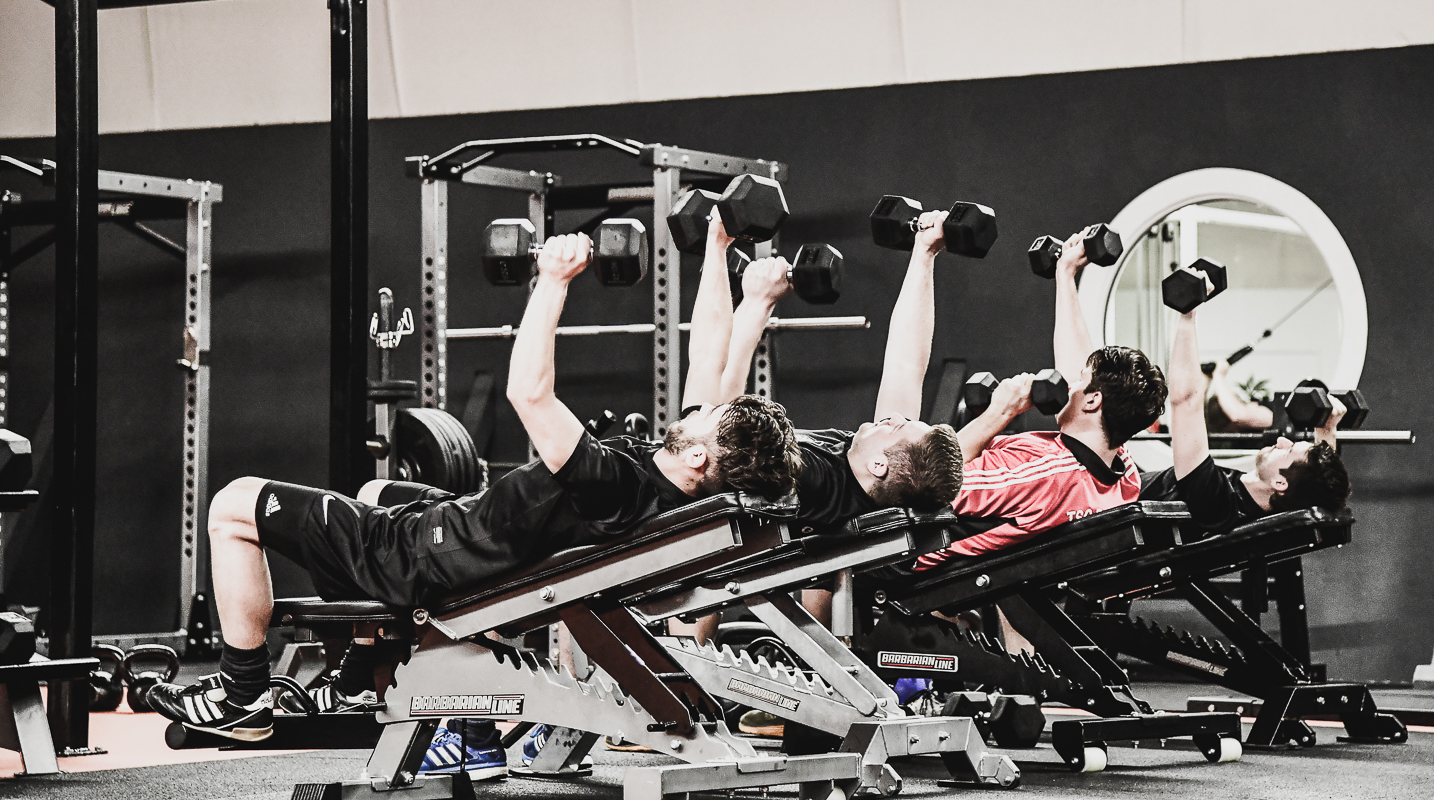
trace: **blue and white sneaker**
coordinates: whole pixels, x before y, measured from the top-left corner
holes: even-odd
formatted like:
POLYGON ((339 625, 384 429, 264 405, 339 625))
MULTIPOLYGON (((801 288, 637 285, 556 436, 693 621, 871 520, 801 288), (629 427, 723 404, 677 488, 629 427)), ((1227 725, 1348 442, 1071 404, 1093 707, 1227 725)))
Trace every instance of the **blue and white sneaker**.
MULTIPOLYGON (((535 726, 524 742, 522 754, 522 762, 525 767, 530 766, 546 743, 551 729, 549 725, 541 724, 535 726)), ((581 769, 591 769, 594 763, 592 755, 585 755, 580 764, 581 769)))
POLYGON ((466 772, 471 780, 483 780, 504 777, 508 774, 506 753, 501 746, 475 747, 471 741, 465 751, 461 736, 441 726, 437 729, 432 743, 420 767, 420 774, 454 774, 461 770, 466 772))

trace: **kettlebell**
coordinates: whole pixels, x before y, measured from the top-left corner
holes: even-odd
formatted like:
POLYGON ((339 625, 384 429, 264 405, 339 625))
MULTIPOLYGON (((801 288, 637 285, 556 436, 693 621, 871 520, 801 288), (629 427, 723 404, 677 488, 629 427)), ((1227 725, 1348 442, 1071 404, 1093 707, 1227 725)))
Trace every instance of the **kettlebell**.
POLYGON ((120 674, 121 666, 125 657, 125 652, 116 646, 105 644, 97 644, 92 646, 91 656, 101 661, 99 666, 90 672, 89 679, 92 691, 89 707, 91 711, 115 711, 124 695, 124 686, 120 674))
POLYGON ((126 685, 126 700, 131 710, 137 713, 151 712, 155 710, 147 703, 146 695, 149 689, 162 682, 171 682, 178 674, 180 663, 176 652, 168 646, 156 644, 136 645, 125 655, 120 667, 120 672, 126 685), (151 667, 157 662, 163 662, 162 671, 142 670, 135 665, 142 665, 147 662, 151 667))

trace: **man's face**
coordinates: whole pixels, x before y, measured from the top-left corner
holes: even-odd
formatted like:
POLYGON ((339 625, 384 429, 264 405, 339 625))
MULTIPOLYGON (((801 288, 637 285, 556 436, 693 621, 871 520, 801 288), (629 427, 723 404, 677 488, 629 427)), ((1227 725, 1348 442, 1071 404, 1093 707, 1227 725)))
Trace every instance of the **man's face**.
POLYGON ((1285 437, 1279 437, 1276 443, 1261 449, 1256 458, 1256 475, 1267 485, 1273 485, 1276 478, 1280 478, 1281 471, 1305 459, 1313 444, 1306 442, 1294 443, 1285 437))
POLYGON ((702 442, 709 441, 715 433, 728 407, 727 404, 716 406, 704 403, 701 407, 689 413, 686 417, 670 426, 665 441, 670 442, 681 440, 692 442, 702 442))
POLYGON ((915 442, 932 430, 932 426, 918 420, 910 420, 898 415, 875 422, 863 423, 856 432, 853 440, 852 449, 857 456, 864 460, 879 456, 892 446, 905 442, 915 442))
POLYGON ((1068 380, 1070 395, 1069 400, 1057 415, 1058 426, 1064 426, 1078 418, 1086 400, 1086 390, 1089 386, 1093 377, 1092 368, 1087 364, 1073 381, 1068 380))

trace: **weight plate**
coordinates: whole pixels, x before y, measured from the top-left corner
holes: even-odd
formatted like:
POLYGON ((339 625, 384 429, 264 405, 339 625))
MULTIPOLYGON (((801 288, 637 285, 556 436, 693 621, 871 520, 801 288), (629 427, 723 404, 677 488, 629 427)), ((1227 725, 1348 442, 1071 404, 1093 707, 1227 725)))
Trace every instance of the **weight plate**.
POLYGON ((473 457, 473 449, 471 438, 458 420, 446 412, 440 411, 438 415, 450 442, 450 452, 455 466, 456 488, 451 490, 459 494, 466 494, 472 491, 477 475, 477 466, 473 457))
POLYGON ((448 437, 443 433, 441 421, 435 418, 434 409, 413 408, 400 410, 396 427, 397 453, 404 480, 424 484, 451 491, 453 468, 447 463, 448 437))

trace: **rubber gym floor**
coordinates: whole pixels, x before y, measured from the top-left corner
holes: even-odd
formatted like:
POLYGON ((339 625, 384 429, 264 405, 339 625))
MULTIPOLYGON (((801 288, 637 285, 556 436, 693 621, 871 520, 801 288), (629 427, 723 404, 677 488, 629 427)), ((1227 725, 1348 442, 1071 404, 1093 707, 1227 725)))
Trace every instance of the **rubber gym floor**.
MULTIPOLYGON (((1106 772, 1080 776, 1067 772, 1047 743, 1032 751, 1006 751, 1022 769, 1021 796, 1088 798, 1147 797, 1178 798, 1385 798, 1394 799, 1434 797, 1434 728, 1412 728, 1407 744, 1386 746, 1343 744, 1335 739, 1344 732, 1336 723, 1316 723, 1320 744, 1304 751, 1246 752, 1238 764, 1208 765, 1190 744, 1173 741, 1166 749, 1111 746, 1106 772)), ((91 715, 91 743, 109 749, 109 754, 61 759, 63 776, 0 779, 0 798, 62 798, 66 800, 111 800, 115 798, 152 798, 160 800, 288 800, 294 785, 356 778, 367 758, 367 750, 236 753, 210 750, 170 751, 162 742, 165 720, 153 714, 130 714, 123 705, 118 712, 91 715)), ((607 751, 601 744, 592 751, 596 764, 592 778, 561 784, 513 778, 477 784, 480 798, 595 798, 620 799, 624 768, 674 761, 664 756, 607 751)), ((904 779, 902 797, 936 797, 969 790, 940 788, 936 782, 946 775, 937 758, 919 758, 895 762, 904 779)), ((1201 684, 1137 684, 1137 692, 1158 708, 1182 710, 1188 696, 1228 694, 1201 684)), ((1375 690, 1376 701, 1387 707, 1434 708, 1434 691, 1375 690)), ((0 750, 0 775, 10 775, 22 768, 18 754, 0 750)), ((795 785, 771 790, 772 798, 797 798, 795 785)), ((981 790, 984 797, 995 797, 995 790, 981 790)), ((758 742, 759 747, 776 747, 775 742, 758 742)))

